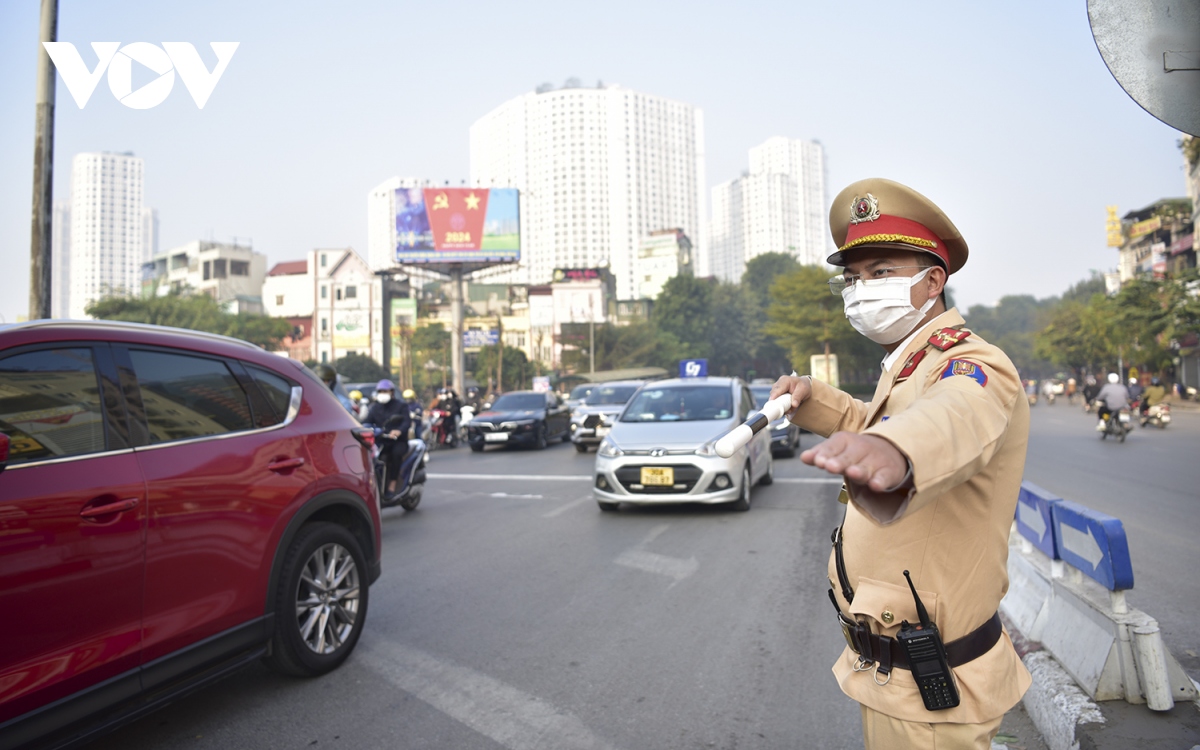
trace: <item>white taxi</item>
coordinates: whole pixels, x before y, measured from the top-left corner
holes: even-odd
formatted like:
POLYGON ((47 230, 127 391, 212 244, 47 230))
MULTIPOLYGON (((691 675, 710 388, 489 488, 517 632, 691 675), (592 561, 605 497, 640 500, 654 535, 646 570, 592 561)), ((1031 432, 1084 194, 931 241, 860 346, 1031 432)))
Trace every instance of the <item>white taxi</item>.
POLYGON ((616 511, 621 502, 639 504, 692 502, 709 504, 728 503, 731 510, 749 510, 753 484, 769 484, 774 480, 769 430, 762 430, 748 444, 728 458, 718 456, 714 447, 716 440, 746 419, 755 409, 755 400, 746 384, 739 378, 705 377, 663 380, 645 384, 628 403, 598 448, 592 489, 601 511, 616 511))

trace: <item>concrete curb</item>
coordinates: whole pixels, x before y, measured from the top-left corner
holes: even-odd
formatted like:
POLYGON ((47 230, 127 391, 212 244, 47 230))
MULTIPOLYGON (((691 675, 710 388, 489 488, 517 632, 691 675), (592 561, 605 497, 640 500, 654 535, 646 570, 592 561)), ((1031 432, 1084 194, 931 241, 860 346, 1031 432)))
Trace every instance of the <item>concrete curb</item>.
POLYGON ((1073 679, 1050 654, 1044 651, 1032 651, 1022 658, 1033 679, 1033 683, 1022 700, 1026 710, 1050 750, 1080 750, 1079 736, 1086 733, 1088 725, 1103 724, 1105 720, 1100 710, 1075 683, 1073 679))

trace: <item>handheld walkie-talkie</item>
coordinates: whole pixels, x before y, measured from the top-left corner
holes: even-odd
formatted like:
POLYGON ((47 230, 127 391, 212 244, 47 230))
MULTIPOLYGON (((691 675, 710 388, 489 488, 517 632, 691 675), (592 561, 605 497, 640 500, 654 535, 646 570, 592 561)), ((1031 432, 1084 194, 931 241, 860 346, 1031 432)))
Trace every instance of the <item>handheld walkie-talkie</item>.
POLYGON ((902 571, 913 594, 917 612, 920 621, 918 625, 912 625, 906 620, 902 622, 896 639, 907 657, 908 662, 926 709, 932 711, 948 709, 959 705, 960 698, 937 626, 931 621, 910 577, 909 570, 902 571))

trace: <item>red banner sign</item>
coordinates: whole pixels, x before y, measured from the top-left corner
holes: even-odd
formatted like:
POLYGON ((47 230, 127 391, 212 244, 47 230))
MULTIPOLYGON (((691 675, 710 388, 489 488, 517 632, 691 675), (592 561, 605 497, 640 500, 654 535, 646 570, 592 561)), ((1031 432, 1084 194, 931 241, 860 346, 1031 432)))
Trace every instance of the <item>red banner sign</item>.
POLYGON ((426 209, 434 241, 436 250, 477 250, 481 248, 488 198, 488 190, 466 188, 427 188, 423 190, 426 209))

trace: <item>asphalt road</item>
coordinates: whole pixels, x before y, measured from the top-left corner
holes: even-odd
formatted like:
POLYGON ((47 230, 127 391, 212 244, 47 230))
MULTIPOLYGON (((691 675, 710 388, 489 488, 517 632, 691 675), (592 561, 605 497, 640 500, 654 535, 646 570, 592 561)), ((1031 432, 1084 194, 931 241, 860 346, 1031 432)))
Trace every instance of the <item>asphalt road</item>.
POLYGON ((1134 573, 1134 588, 1126 595, 1130 604, 1158 619, 1166 645, 1193 678, 1200 681, 1200 622, 1197 618, 1200 595, 1200 551, 1200 410, 1176 408, 1172 413, 1173 421, 1167 429, 1135 428, 1123 444, 1101 439, 1094 431, 1095 416, 1059 400, 1053 407, 1040 404, 1032 409, 1031 433, 1025 473, 1026 479, 1062 497, 1121 519, 1126 531, 1134 573))
MULTIPOLYGON (((577 454, 570 445, 555 444, 546 450, 439 451, 433 455, 427 493, 417 512, 384 511, 384 576, 371 588, 367 626, 356 653, 336 672, 316 680, 284 679, 257 665, 124 728, 92 745, 98 748, 295 748, 309 747, 494 749, 653 748, 862 748, 859 711, 838 689, 829 668, 844 644, 827 599, 825 573, 830 531, 840 521, 836 482, 795 459, 777 459, 775 485, 756 489, 750 513, 687 505, 600 513, 590 495, 590 474, 595 454, 577 454)), ((1036 442, 1061 443, 1054 434, 1088 437, 1082 415, 1057 407, 1035 412, 1036 442)), ((1030 749, 1044 747, 1019 707, 1007 716, 1002 730, 1030 749)), ((1087 465, 1086 451, 1143 451, 1141 434, 1120 447, 1080 441, 1076 461, 1087 465)), ((1077 476, 1062 491, 1084 487, 1077 476)), ((1158 540, 1136 541, 1137 552, 1158 540)))

